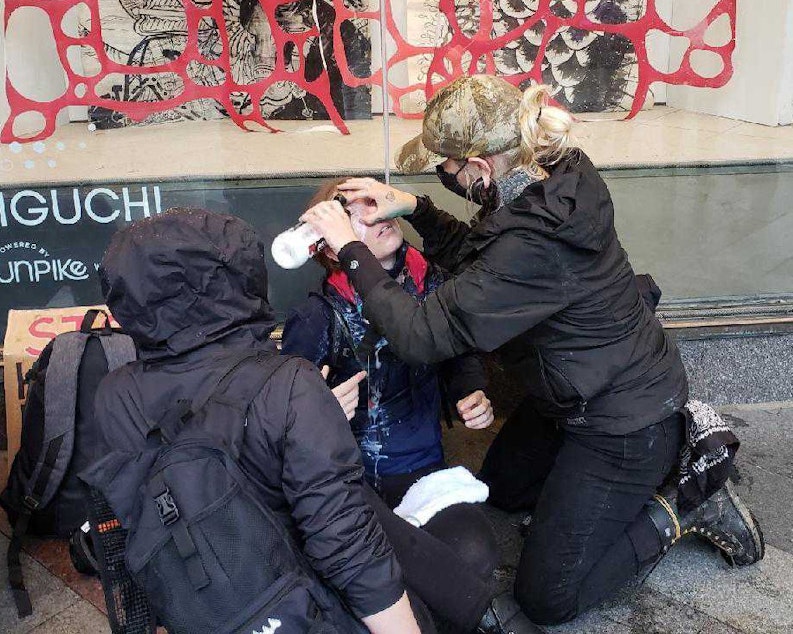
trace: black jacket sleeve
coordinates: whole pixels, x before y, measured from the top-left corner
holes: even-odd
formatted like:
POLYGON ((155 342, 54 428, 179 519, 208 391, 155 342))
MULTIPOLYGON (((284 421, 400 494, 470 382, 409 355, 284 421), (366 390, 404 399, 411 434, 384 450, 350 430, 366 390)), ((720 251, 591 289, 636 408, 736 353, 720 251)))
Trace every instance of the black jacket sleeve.
POLYGON ((640 274, 635 276, 635 280, 641 296, 644 301, 651 312, 655 313, 663 292, 650 274, 640 274))
POLYGON ((485 368, 479 354, 470 352, 442 362, 440 369, 440 375, 445 385, 450 405, 455 412, 455 406, 458 401, 477 390, 486 390, 487 382, 485 368))
POLYGON ((358 448, 342 409, 315 368, 302 364, 295 376, 289 400, 283 448, 282 488, 304 542, 304 551, 315 570, 340 592, 356 615, 360 617, 372 615, 390 606, 400 598, 404 591, 399 565, 381 526, 363 497, 363 469, 358 448))
MULTIPOLYGON (((459 400, 478 390, 485 390, 487 385, 487 374, 481 356, 473 351, 441 362, 437 369, 444 388, 445 397, 453 410, 459 400)), ((434 265, 432 265, 442 276, 442 280, 447 280, 451 277, 448 271, 434 265)))
POLYGON ((364 301, 364 314, 388 340, 398 356, 410 364, 436 363, 473 350, 492 351, 564 308, 569 303, 568 286, 564 283, 558 256, 552 241, 516 230, 501 234, 480 253, 478 259, 462 272, 442 284, 420 304, 396 284, 386 273, 363 243, 355 242, 346 245, 339 254, 340 262, 364 301))
POLYGON ((423 239, 423 254, 434 263, 447 270, 452 270, 456 267, 457 261, 456 257, 465 238, 470 231, 470 227, 450 214, 437 209, 428 197, 417 197, 417 206, 413 214, 405 218, 423 239))

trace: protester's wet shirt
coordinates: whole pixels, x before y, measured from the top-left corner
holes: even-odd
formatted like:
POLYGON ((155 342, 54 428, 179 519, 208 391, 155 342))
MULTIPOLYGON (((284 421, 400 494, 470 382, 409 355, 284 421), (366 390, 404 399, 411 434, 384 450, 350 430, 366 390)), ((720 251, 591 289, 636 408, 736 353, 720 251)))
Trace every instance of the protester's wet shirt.
MULTIPOLYGON (((367 377, 361 384, 361 397, 357 411, 351 423, 353 432, 361 450, 368 480, 376 487, 381 476, 405 473, 442 462, 443 456, 440 440, 440 398, 436 370, 429 366, 411 367, 393 355, 385 338, 376 337, 367 356, 359 353, 370 326, 362 313, 362 302, 344 273, 336 272, 327 279, 325 297, 333 311, 336 322, 331 329, 331 335, 324 340, 322 353, 341 380, 361 368, 367 371, 367 377)), ((398 251, 396 263, 389 273, 401 287, 420 302, 444 281, 440 269, 430 267, 419 252, 406 244, 398 251)))

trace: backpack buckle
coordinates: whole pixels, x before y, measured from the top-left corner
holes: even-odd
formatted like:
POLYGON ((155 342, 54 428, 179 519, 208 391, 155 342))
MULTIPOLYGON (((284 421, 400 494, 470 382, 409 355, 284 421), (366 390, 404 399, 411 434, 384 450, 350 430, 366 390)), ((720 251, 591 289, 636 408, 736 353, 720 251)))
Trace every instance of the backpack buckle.
POLYGON ((27 494, 23 500, 23 506, 31 512, 36 510, 40 504, 40 500, 37 499, 27 494))
POLYGON ((174 500, 168 488, 166 488, 164 492, 155 497, 159 518, 166 527, 172 524, 179 518, 179 512, 174 500))

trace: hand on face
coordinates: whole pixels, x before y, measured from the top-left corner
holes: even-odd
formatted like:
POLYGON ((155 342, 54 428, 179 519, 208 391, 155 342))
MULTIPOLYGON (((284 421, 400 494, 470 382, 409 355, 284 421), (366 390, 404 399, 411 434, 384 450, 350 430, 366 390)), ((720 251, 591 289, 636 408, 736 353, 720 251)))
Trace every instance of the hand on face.
POLYGON ((369 199, 374 201, 374 206, 369 208, 362 220, 365 224, 370 225, 383 220, 409 215, 415 211, 417 201, 414 195, 397 189, 371 178, 351 178, 336 187, 344 195, 349 203, 359 200, 369 199))
POLYGON ((312 207, 301 216, 300 220, 311 225, 317 232, 321 234, 330 248, 337 253, 347 244, 359 240, 353 230, 349 216, 338 201, 323 201, 312 207))
POLYGON ((307 211, 300 219, 310 223, 326 240, 328 247, 325 252, 331 259, 337 259, 338 250, 351 241, 360 241, 364 243, 384 268, 389 269, 393 266, 397 252, 404 242, 404 236, 398 222, 394 220, 379 221, 370 225, 365 223, 364 218, 375 211, 376 205, 372 199, 360 198, 347 203, 344 219, 338 213, 339 204, 335 201, 319 203, 307 211))
POLYGON ((396 253, 403 244, 404 236, 398 221, 394 219, 378 221, 372 224, 367 224, 366 219, 376 212, 376 204, 374 200, 366 198, 348 202, 346 209, 349 213, 353 230, 360 241, 364 243, 378 260, 384 268, 389 269, 393 267, 396 253))
POLYGON ((492 405, 490 401, 482 390, 477 390, 459 401, 456 406, 459 415, 467 428, 474 429, 483 429, 488 427, 494 422, 494 415, 492 405))

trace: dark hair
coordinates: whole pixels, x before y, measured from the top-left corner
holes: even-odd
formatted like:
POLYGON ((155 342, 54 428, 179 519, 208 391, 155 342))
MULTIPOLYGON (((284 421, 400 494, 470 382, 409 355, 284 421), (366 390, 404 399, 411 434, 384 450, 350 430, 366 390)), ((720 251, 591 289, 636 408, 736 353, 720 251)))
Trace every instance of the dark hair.
MULTIPOLYGON (((307 209, 312 207, 318 203, 331 200, 336 193, 338 185, 347 181, 350 177, 335 177, 337 178, 327 179, 321 183, 308 203, 307 209)), ((327 275, 341 269, 338 262, 330 258, 324 252, 320 252, 315 255, 313 259, 326 270, 327 275)))

